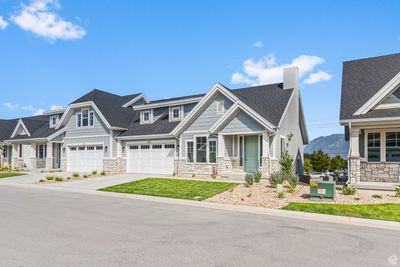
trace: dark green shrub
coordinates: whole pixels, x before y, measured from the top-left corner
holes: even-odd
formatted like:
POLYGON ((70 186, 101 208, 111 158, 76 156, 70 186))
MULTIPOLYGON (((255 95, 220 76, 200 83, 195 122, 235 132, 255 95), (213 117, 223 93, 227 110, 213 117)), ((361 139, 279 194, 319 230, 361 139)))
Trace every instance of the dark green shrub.
POLYGON ((254 181, 254 178, 253 174, 248 174, 250 173, 246 174, 245 179, 246 184, 249 186, 253 185, 254 181))
POLYGON ((276 187, 276 185, 281 184, 283 184, 285 179, 285 175, 283 173, 280 172, 272 174, 270 178, 270 182, 272 186, 276 187))
POLYGON ((56 177, 55 180, 55 181, 60 182, 64 181, 64 179, 60 177, 56 177))
POLYGON ((75 173, 72 174, 73 177, 76 178, 80 177, 80 174, 75 172, 75 173))
POLYGON ((259 183, 261 179, 262 174, 261 173, 258 169, 257 172, 256 170, 253 174, 254 180, 254 182, 259 183))
POLYGON ((47 176, 46 179, 50 181, 50 180, 54 180, 54 176, 47 176))
POLYGON ((397 186, 395 190, 396 193, 394 194, 398 197, 400 197, 400 186, 397 186))
POLYGON ((103 170, 101 173, 102 176, 105 176, 106 174, 105 170, 104 172, 103 170))
POLYGON ((356 188, 352 186, 347 186, 342 189, 342 194, 345 195, 355 195, 357 191, 357 188, 356 188))

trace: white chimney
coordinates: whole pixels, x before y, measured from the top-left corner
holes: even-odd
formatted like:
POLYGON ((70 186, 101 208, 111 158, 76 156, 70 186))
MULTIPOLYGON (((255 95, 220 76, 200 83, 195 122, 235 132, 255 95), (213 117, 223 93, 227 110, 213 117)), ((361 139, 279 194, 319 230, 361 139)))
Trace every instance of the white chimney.
POLYGON ((283 69, 283 88, 284 90, 289 89, 293 89, 298 90, 299 88, 299 70, 297 66, 292 66, 294 67, 290 67, 283 69))

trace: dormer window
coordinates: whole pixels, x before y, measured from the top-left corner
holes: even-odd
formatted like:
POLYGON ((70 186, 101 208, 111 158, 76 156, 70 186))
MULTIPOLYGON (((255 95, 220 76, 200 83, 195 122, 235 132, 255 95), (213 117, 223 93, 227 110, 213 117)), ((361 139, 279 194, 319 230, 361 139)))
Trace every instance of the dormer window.
POLYGON ((180 121, 182 118, 182 111, 181 113, 182 108, 181 106, 177 106, 175 107, 171 107, 170 110, 170 121, 180 121))
POLYGON ((57 124, 59 120, 59 119, 58 115, 54 115, 50 116, 50 128, 54 128, 57 124))
POLYGON ((151 123, 152 119, 152 110, 146 110, 141 112, 141 123, 144 124, 151 123))
POLYGON ((225 110, 224 100, 219 100, 221 101, 216 101, 216 104, 217 114, 224 114, 225 110))
POLYGON ((89 111, 89 109, 82 109, 80 113, 77 113, 76 118, 76 122, 77 128, 84 127, 90 127, 94 125, 94 111, 89 111))

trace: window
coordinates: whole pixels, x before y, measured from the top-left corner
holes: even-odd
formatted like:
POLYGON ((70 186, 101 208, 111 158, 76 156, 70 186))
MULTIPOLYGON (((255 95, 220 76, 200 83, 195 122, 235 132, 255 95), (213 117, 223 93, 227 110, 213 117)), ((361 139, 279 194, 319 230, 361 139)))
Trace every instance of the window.
POLYGON ((142 123, 150 123, 151 121, 151 111, 149 110, 145 110, 147 111, 143 111, 142 114, 142 123))
MULTIPOLYGON (((39 159, 43 159, 47 156, 46 152, 47 154, 47 145, 37 145, 36 148, 36 157, 39 159)), ((71 149, 72 151, 72 148, 71 149)))
POLYGON ((188 142, 187 143, 187 162, 194 162, 194 157, 193 159, 194 153, 194 145, 192 141, 188 142))
POLYGON ((20 143, 19 148, 19 158, 22 158, 23 154, 22 150, 22 146, 20 143))
POLYGON ((368 161, 371 162, 380 162, 381 158, 380 153, 380 137, 381 139, 380 133, 368 133, 368 141, 367 139, 368 145, 367 149, 368 153, 368 161))
POLYGON ((206 163, 207 161, 207 138, 205 137, 196 137, 196 162, 199 163, 206 163))
POLYGON ((225 111, 224 101, 222 100, 218 101, 216 101, 217 109, 217 114, 223 114, 225 111))
POLYGON ((286 150, 285 138, 281 137, 280 140, 280 156, 281 158, 286 150))
POLYGON ((389 162, 400 162, 400 132, 387 132, 386 135, 386 161, 389 162))
POLYGON ((260 166, 262 166, 263 149, 263 139, 262 135, 260 135, 259 140, 259 146, 260 156, 259 163, 260 161, 260 166))
POLYGON ((80 113, 77 113, 76 120, 77 118, 77 127, 84 127, 93 126, 94 124, 94 112, 87 109, 82 109, 80 113))
POLYGON ((52 115, 54 116, 50 116, 50 127, 55 127, 58 122, 58 116, 56 115, 52 115))
POLYGON ((217 147, 216 140, 210 140, 209 143, 209 163, 216 163, 216 159, 217 147))
POLYGON ((100 146, 96 146, 96 150, 103 150, 103 146, 101 144, 100 146))
POLYGON ((239 162, 240 160, 239 165, 242 166, 243 166, 244 161, 243 158, 244 160, 243 153, 243 141, 244 137, 242 136, 240 136, 239 139, 239 160, 240 158, 239 162))
POLYGON ((175 144, 165 144, 165 148, 168 149, 170 149, 175 148, 175 144))
POLYGON ((78 150, 82 151, 85 150, 85 147, 78 147, 78 150))
POLYGON ((130 149, 132 150, 136 150, 140 147, 138 145, 134 145, 129 147, 131 148, 130 149))
POLYGON ((173 121, 176 121, 181 119, 181 107, 172 107, 171 110, 171 119, 169 120, 173 121))
POLYGON ((88 145, 87 150, 95 150, 95 147, 93 146, 89 146, 88 145))
POLYGON ((150 149, 150 145, 141 145, 141 149, 150 149))
POLYGON ((76 151, 78 149, 75 147, 71 147, 70 150, 72 151, 76 151))
POLYGON ((158 145, 152 145, 152 149, 162 149, 162 145, 160 144, 156 144, 158 145))

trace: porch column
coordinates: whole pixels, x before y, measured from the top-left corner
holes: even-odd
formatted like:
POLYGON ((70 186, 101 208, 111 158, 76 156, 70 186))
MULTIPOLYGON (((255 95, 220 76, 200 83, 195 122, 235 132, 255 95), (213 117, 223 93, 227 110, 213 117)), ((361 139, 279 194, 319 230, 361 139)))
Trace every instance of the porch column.
POLYGON ((359 150, 359 143, 360 129, 351 127, 350 132, 350 152, 348 164, 349 166, 349 170, 348 174, 349 176, 349 180, 351 184, 356 184, 360 182, 361 176, 361 160, 359 150))
POLYGON ((36 144, 32 143, 30 146, 30 165, 32 169, 36 169, 37 168, 37 164, 36 149, 36 144))
POLYGON ((20 167, 19 156, 19 145, 17 144, 12 144, 12 164, 11 162, 12 168, 18 168, 20 167))
POLYGON ((47 148, 46 153, 47 154, 46 159, 46 170, 50 170, 53 169, 53 144, 52 142, 48 142, 47 144, 47 148))
POLYGON ((263 178, 269 178, 271 174, 270 156, 269 149, 269 135, 267 131, 266 131, 262 133, 262 154, 260 170, 263 178))
POLYGON ((225 153, 225 140, 223 135, 222 134, 218 134, 218 138, 217 155, 217 171, 218 175, 222 176, 225 170, 225 159, 224 161, 225 153))
POLYGON ((117 143, 117 158, 122 158, 122 153, 123 155, 122 150, 122 144, 120 140, 118 140, 117 143))

